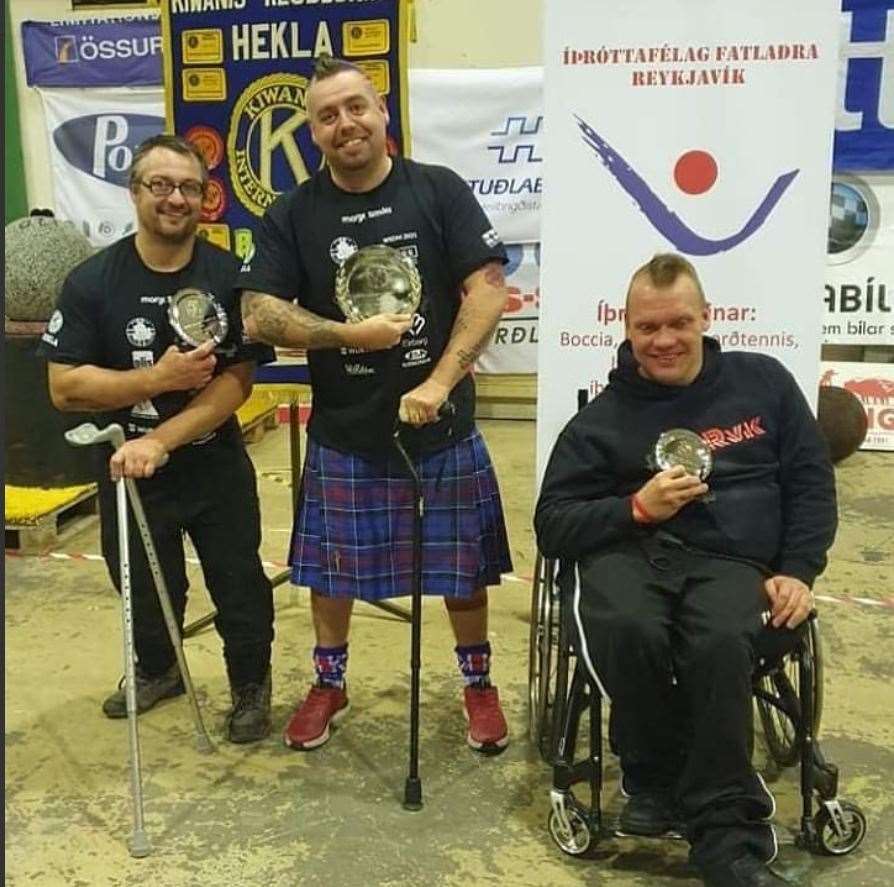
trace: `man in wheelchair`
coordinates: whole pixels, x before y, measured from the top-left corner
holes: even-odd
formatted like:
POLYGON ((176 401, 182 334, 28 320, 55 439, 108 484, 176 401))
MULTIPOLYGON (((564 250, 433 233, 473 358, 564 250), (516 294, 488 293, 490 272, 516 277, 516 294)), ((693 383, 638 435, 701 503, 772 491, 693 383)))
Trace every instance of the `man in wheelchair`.
POLYGON ((778 847, 770 819, 776 805, 751 761, 752 673, 770 648, 782 652, 793 643, 814 605, 811 584, 824 568, 837 523, 834 477, 826 446, 810 409, 791 374, 772 357, 742 352, 722 353, 718 341, 705 336, 711 318, 695 268, 680 255, 662 254, 635 271, 628 288, 624 341, 605 390, 564 427, 549 460, 536 510, 535 530, 542 555, 576 561, 577 581, 572 605, 580 658, 612 708, 611 738, 619 753, 627 802, 618 822, 622 833, 659 836, 682 822, 692 862, 708 885, 772 885, 784 880, 769 868, 778 847))

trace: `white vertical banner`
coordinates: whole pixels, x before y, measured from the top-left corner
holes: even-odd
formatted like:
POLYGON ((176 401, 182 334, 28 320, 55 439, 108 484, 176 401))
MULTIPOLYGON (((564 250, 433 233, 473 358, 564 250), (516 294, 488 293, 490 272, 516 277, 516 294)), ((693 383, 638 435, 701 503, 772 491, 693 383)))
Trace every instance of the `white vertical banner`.
POLYGON ((597 393, 606 383, 618 344, 624 339, 622 309, 630 274, 657 252, 679 252, 690 258, 700 275, 714 315, 711 330, 726 350, 757 350, 777 356, 795 375, 812 404, 816 403, 824 277, 838 45, 839 0, 753 0, 745 5, 716 0, 569 0, 546 5, 544 179, 538 397, 538 462, 540 473, 558 432, 576 408, 576 389, 597 393))
POLYGON ((164 131, 164 99, 161 87, 42 88, 38 90, 44 104, 52 172, 56 217, 73 222, 96 247, 104 247, 131 231, 134 225, 133 207, 127 191, 128 175, 134 150, 143 140, 164 131))
POLYGON ((541 238, 539 229, 542 183, 542 68, 534 67, 497 69, 409 70, 409 96, 412 126, 413 158, 419 161, 446 165, 466 179, 493 225, 506 243, 536 242, 541 238))

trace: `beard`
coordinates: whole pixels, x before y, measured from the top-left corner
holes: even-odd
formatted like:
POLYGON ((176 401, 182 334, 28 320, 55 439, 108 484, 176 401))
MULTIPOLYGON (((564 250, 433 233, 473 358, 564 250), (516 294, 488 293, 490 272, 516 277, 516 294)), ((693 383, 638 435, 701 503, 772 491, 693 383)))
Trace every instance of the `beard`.
POLYGON ((141 221, 145 230, 158 239, 172 245, 180 245, 186 242, 195 235, 199 220, 199 213, 189 213, 179 216, 157 212, 143 214, 141 221), (172 223, 176 217, 177 225, 172 223))

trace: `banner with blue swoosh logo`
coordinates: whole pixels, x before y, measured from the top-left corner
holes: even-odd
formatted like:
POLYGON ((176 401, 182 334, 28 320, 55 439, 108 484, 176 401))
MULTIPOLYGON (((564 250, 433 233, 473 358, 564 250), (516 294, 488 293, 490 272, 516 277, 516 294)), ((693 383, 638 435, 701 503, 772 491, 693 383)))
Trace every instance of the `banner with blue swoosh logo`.
POLYGON ((545 9, 544 92, 544 178, 538 360, 538 461, 541 471, 556 435, 577 407, 577 389, 596 395, 605 385, 619 345, 626 337, 623 306, 631 274, 658 253, 676 252, 691 260, 701 278, 709 304, 710 330, 727 350, 756 350, 776 356, 792 371, 811 403, 816 402, 823 305, 819 298, 824 280, 840 12, 833 0, 755 0, 745 5, 723 0, 605 0, 597 5, 585 0, 567 0, 545 9))

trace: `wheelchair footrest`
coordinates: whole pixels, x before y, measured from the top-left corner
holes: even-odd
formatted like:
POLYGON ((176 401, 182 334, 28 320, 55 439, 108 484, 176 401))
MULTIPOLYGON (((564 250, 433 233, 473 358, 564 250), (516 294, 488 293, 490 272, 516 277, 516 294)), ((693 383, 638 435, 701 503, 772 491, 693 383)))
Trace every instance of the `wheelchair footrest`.
POLYGON ((623 831, 619 828, 615 828, 613 832, 614 836, 621 839, 655 840, 655 839, 666 840, 685 840, 683 833, 677 829, 670 829, 660 834, 652 835, 645 835, 628 833, 623 831))

